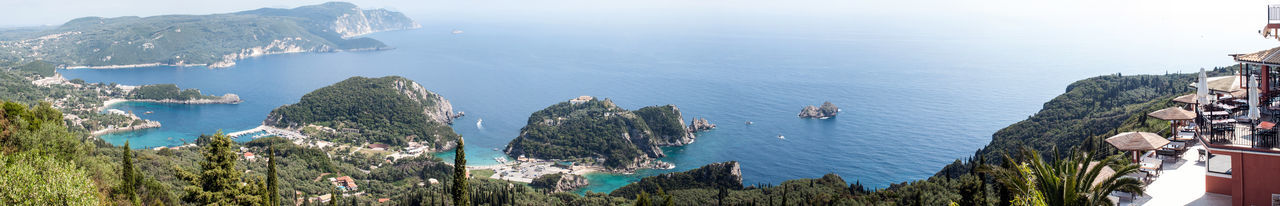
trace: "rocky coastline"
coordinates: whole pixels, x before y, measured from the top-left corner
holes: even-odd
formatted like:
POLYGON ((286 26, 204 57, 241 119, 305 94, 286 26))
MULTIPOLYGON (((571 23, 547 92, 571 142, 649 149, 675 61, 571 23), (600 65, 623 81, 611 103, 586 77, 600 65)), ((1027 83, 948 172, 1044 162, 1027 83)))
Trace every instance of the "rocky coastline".
POLYGON ((110 106, 110 104, 116 104, 116 102, 132 101, 143 102, 160 102, 160 104, 175 104, 198 105, 221 104, 241 104, 242 101, 236 93, 228 93, 222 96, 217 99, 208 99, 186 100, 175 100, 171 99, 159 100, 137 99, 113 99, 103 102, 102 101, 102 106, 110 106))

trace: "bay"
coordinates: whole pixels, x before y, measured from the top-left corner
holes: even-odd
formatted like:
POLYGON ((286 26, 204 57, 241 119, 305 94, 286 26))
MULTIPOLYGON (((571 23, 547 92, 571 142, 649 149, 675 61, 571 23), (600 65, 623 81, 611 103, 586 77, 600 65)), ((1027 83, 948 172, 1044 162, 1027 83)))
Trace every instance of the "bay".
MULTIPOLYGON (((550 105, 583 95, 609 98, 624 108, 635 109, 650 105, 677 104, 686 118, 705 117, 720 127, 698 135, 696 142, 688 146, 664 148, 669 156, 661 159, 678 165, 673 170, 642 170, 634 174, 589 174, 592 185, 580 191, 607 192, 645 176, 691 169, 713 162, 740 161, 745 184, 774 183, 797 178, 815 178, 830 172, 875 188, 931 176, 941 166, 966 157, 987 143, 995 131, 1032 114, 1074 80, 1117 72, 1156 73, 1168 70, 1131 57, 1114 55, 1124 49, 1087 52, 1099 45, 1041 40, 1037 37, 997 38, 977 32, 945 37, 904 33, 884 25, 865 28, 804 25, 783 28, 726 27, 696 29, 650 30, 604 25, 508 24, 490 22, 469 24, 425 22, 424 29, 378 33, 370 36, 398 48, 385 51, 289 54, 247 59, 230 68, 164 67, 105 70, 60 70, 68 78, 133 85, 174 83, 183 88, 197 88, 208 94, 236 93, 245 101, 234 105, 182 105, 127 102, 111 106, 163 123, 164 127, 101 136, 107 141, 119 145, 128 139, 135 148, 177 145, 203 134, 240 131, 258 126, 273 108, 296 102, 306 92, 355 76, 376 77, 394 75, 407 77, 450 100, 456 110, 467 113, 452 127, 467 139, 469 162, 478 165, 495 164, 493 157, 504 156, 498 149, 518 135, 529 114, 550 105), (844 109, 839 117, 825 120, 801 119, 795 116, 804 105, 816 105, 830 101, 844 109), (451 29, 464 29, 464 34, 450 34, 451 29), (483 128, 474 124, 483 117, 483 128), (1048 53, 1057 60, 1044 59, 1048 53)), ((1225 62, 1226 58, 1196 56, 1179 63, 1201 65, 1225 62)))

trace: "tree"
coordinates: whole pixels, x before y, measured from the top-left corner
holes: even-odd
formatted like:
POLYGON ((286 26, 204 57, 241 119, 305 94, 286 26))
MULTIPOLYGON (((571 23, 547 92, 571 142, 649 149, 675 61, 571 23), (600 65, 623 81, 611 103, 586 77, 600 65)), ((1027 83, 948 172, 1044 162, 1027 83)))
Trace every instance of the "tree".
MULTIPOLYGON (((1022 160, 1011 167, 1000 167, 984 166, 983 171, 995 177, 1014 194, 1013 205, 1047 205, 1058 206, 1081 205, 1108 205, 1112 203, 1106 198, 1111 192, 1119 191, 1142 195, 1143 191, 1142 181, 1124 176, 1138 171, 1138 165, 1127 163, 1122 156, 1112 156, 1105 158, 1098 162, 1091 162, 1094 157, 1089 153, 1074 151, 1069 158, 1053 158, 1058 160, 1051 163, 1045 161, 1038 151, 1028 148, 1022 148, 1022 160), (1114 175, 1100 179, 1099 175, 1105 167, 1115 171, 1114 175)), ((1005 162, 1014 162, 1014 159, 1005 154, 1005 162)))
POLYGON ((201 153, 204 159, 199 165, 201 169, 199 174, 192 174, 179 168, 177 172, 179 177, 193 184, 182 189, 187 193, 183 200, 203 205, 244 205, 260 203, 260 199, 252 191, 248 191, 240 177, 242 173, 235 168, 236 156, 232 148, 233 141, 219 130, 215 135, 209 136, 207 145, 201 146, 201 153))
POLYGON ((136 177, 136 172, 132 160, 133 159, 130 147, 130 143, 127 139, 123 147, 122 157, 121 180, 121 184, 119 190, 119 192, 127 197, 129 201, 138 205, 139 201, 136 190, 138 177, 136 177))
POLYGON ((280 204, 280 197, 278 193, 278 181, 276 165, 274 145, 268 148, 268 166, 266 186, 264 191, 265 197, 263 197, 266 206, 276 206, 280 204))
POLYGON ((652 203, 649 196, 646 192, 642 191, 636 196, 636 200, 634 201, 634 205, 637 206, 650 206, 653 204, 652 203))
POLYGON ((469 206, 470 204, 469 189, 467 180, 468 172, 466 168, 466 163, 464 147, 464 142, 461 137, 457 142, 456 154, 455 156, 454 173, 453 196, 454 205, 463 206, 469 206))
POLYGON ((332 206, 337 206, 337 202, 339 202, 341 195, 337 190, 336 188, 331 188, 330 198, 329 205, 332 206))

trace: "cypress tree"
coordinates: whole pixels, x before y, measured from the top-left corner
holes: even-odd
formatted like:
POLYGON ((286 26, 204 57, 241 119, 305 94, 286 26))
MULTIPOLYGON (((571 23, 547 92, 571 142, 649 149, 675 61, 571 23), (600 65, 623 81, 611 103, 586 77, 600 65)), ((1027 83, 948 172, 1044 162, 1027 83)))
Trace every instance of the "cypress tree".
POLYGON ((137 179, 133 163, 132 162, 133 156, 131 153, 130 144, 127 139, 123 148, 122 156, 121 183, 120 192, 126 195, 130 202, 136 203, 139 201, 136 193, 137 183, 137 179))
POLYGON ((267 206, 278 206, 280 203, 280 197, 278 193, 278 181, 276 165, 275 160, 275 151, 273 146, 269 146, 268 151, 268 162, 267 181, 266 192, 267 196, 264 200, 267 206))
POLYGON ((330 206, 337 206, 337 203, 340 199, 340 195, 337 191, 336 188, 331 188, 331 197, 329 203, 330 206))
POLYGON ((469 187, 468 188, 466 163, 464 147, 464 140, 460 137, 457 143, 454 168, 453 200, 456 206, 470 206, 469 187))

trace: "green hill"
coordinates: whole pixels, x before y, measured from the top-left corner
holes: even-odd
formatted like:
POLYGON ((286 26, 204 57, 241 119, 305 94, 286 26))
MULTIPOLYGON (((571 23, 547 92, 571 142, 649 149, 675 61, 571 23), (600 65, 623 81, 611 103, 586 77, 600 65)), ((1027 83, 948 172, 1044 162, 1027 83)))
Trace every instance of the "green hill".
POLYGON ((113 18, 85 17, 72 20, 60 26, 39 31, 23 30, 5 30, 0 36, 13 40, 0 41, 0 60, 18 62, 41 60, 68 67, 101 67, 127 65, 190 65, 216 67, 232 66, 236 60, 257 56, 282 53, 313 52, 329 52, 355 50, 386 49, 386 45, 374 39, 356 36, 381 31, 416 28, 420 26, 400 13, 381 9, 363 10, 350 3, 331 2, 322 4, 288 9, 262 9, 233 13, 205 15, 167 15, 147 17, 119 17, 113 18))
POLYGON ((304 129, 315 129, 307 125, 327 127, 318 131, 313 137, 341 142, 362 143, 383 143, 395 146, 403 146, 412 139, 416 141, 427 141, 426 145, 438 150, 445 150, 453 147, 452 141, 460 138, 449 125, 455 117, 450 102, 441 96, 425 89, 420 85, 408 79, 396 75, 378 78, 353 77, 335 84, 321 88, 304 95, 296 104, 285 105, 273 110, 264 121, 265 125, 285 128, 304 129))
POLYGON ((691 135, 683 129, 680 113, 673 105, 645 107, 634 112, 620 108, 608 99, 600 100, 591 97, 589 100, 562 102, 531 114, 527 125, 521 129, 520 135, 509 143, 505 151, 510 155, 515 156, 523 155, 527 157, 545 159, 577 160, 586 163, 599 163, 608 168, 625 170, 655 166, 661 164, 652 159, 664 156, 658 145, 682 145, 693 140, 691 135), (679 138, 688 138, 683 144, 679 138))

